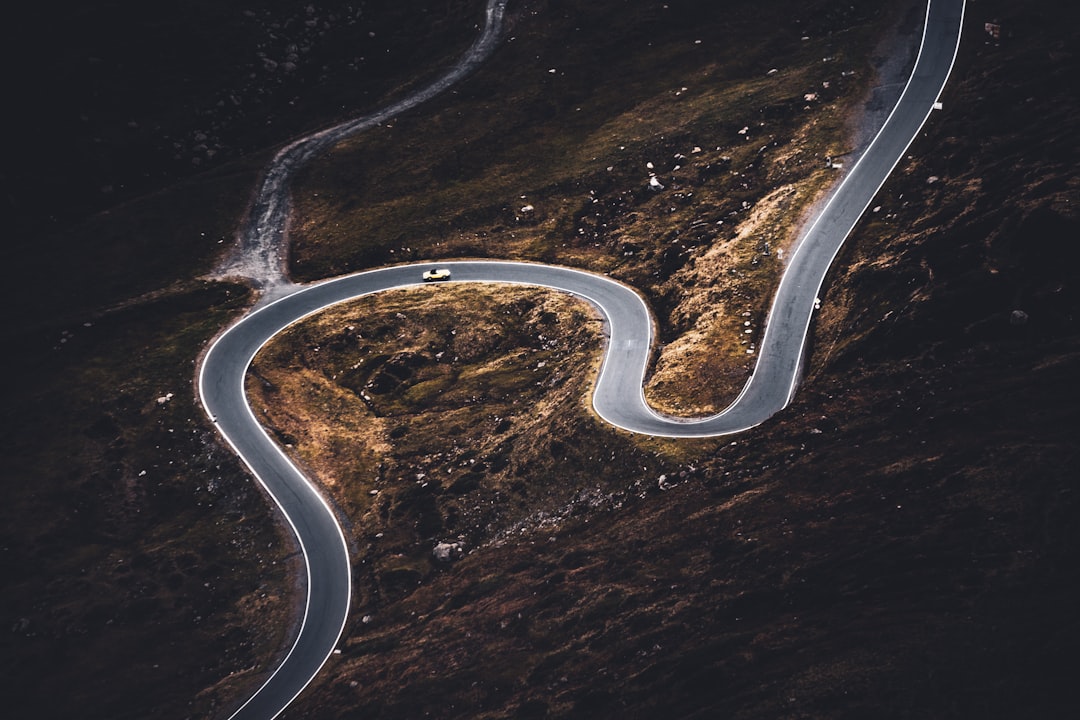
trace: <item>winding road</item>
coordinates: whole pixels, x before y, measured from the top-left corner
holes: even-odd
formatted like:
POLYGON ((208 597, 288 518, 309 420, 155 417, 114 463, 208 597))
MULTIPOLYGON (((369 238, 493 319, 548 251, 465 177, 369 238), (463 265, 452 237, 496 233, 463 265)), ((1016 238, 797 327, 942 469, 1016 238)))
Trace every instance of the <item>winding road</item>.
MULTIPOLYGON (((496 46, 507 0, 490 0, 484 32, 457 67, 410 99, 380 113, 329 129, 284 148, 268 171, 240 241, 263 262, 262 288, 277 289, 278 298, 247 315, 221 335, 208 350, 199 373, 199 390, 205 410, 223 435, 277 503, 296 534, 307 565, 307 596, 303 623, 292 649, 267 681, 232 717, 265 720, 276 717, 313 679, 339 641, 349 610, 351 586, 347 544, 334 514, 313 483, 297 469, 256 420, 244 392, 244 376, 257 351, 284 328, 334 304, 383 291, 421 284, 421 272, 432 264, 385 267, 300 287, 287 282, 278 255, 284 232, 289 176, 300 164, 345 136, 374 125, 433 96, 472 70, 496 46)), ((753 375, 732 405, 718 415, 693 420, 660 415, 647 405, 642 389, 653 340, 653 320, 648 307, 637 292, 607 277, 570 268, 509 261, 458 261, 438 263, 453 270, 453 282, 496 282, 548 287, 584 298, 603 315, 608 338, 602 367, 593 395, 593 409, 605 421, 631 432, 673 437, 706 437, 740 432, 760 423, 788 405, 799 379, 807 335, 821 284, 841 245, 929 117, 948 78, 958 50, 965 0, 929 0, 920 50, 912 75, 887 121, 817 217, 788 263, 771 309, 753 375)))

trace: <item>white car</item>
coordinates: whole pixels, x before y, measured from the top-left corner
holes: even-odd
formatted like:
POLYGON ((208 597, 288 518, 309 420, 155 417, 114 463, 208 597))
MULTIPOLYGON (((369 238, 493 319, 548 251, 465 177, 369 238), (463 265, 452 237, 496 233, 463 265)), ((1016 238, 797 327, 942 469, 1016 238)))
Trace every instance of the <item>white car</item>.
POLYGON ((422 277, 425 282, 450 280, 451 274, 450 269, 440 269, 436 268, 423 272, 422 277))

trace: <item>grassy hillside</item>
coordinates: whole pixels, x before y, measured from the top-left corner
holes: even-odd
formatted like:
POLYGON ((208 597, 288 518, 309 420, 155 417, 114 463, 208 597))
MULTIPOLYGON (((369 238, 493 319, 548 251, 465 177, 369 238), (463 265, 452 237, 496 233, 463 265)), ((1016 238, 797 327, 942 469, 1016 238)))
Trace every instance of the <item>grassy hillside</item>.
POLYGON ((0 646, 0 686, 12 712, 44 718, 208 717, 231 707, 256 685, 289 640, 298 608, 293 539, 230 451, 224 447, 196 404, 193 382, 197 359, 209 339, 252 302, 247 288, 198 281, 230 240, 270 146, 384 96, 431 72, 472 40, 473 6, 450 1, 429 13, 416 3, 352 2, 362 18, 351 24, 339 13, 346 3, 308 3, 331 28, 308 28, 306 6, 268 1, 228 7, 196 2, 156 8, 116 1, 86 8, 63 4, 17 8, 4 25, 9 65, 17 68, 10 92, 20 105, 7 114, 18 130, 0 171, 7 224, 4 345, 9 351, 3 383, 2 432, 9 445, 2 471, 6 500, 0 511, 4 581, 0 610, 6 635, 0 646), (283 61, 290 42, 311 41, 303 61, 288 75, 265 69, 257 51, 283 61), (371 47, 360 67, 340 46, 371 47))
MULTIPOLYGON (((828 283, 805 383, 791 408, 753 432, 724 441, 658 442, 613 432, 590 417, 584 388, 539 361, 554 333, 529 309, 547 300, 500 291, 498 299, 443 289, 363 302, 291 331, 259 365, 266 381, 256 392, 268 416, 339 499, 356 536, 357 615, 319 688, 296 707, 300 717, 851 717, 1063 716, 1073 705, 1068 679, 1077 666, 1069 650, 1080 630, 1068 611, 1078 601, 1075 465, 1077 338, 1075 145, 1068 140, 1077 119, 1077 99, 1061 93, 1076 62, 1069 21, 1055 6, 980 4, 969 16, 966 40, 942 113, 936 115, 847 247, 828 283), (471 346, 469 358, 450 357, 473 327, 506 341, 471 346), (983 22, 997 19, 1004 37, 984 42, 983 22), (339 434, 305 436, 329 415, 339 434), (490 326, 489 313, 513 323, 514 332, 490 326), (543 420, 533 421, 527 408, 539 401, 543 420)), ((564 214, 516 224, 480 188, 491 167, 472 176, 466 209, 435 230, 435 212, 401 220, 432 228, 414 243, 472 244, 474 254, 521 253, 564 214)), ((319 242, 352 243, 329 228, 363 216, 373 218, 357 246, 374 253, 386 206, 399 202, 388 189, 383 203, 334 209, 333 159, 310 171, 320 199, 304 200, 319 242)), ((633 277, 633 263, 598 252, 584 263, 633 277)), ((588 367, 597 351, 590 345, 563 359, 558 367, 588 367)), ((556 182, 541 193, 514 175, 510 188, 529 187, 522 201, 559 196, 556 182)), ((539 161, 515 171, 536 179, 551 156, 537 150, 539 161)), ((684 386, 701 392, 693 372, 680 365, 684 386)), ((357 183, 361 193, 377 197, 384 188, 357 183)), ((551 167, 574 167, 557 153, 551 167)))
POLYGON ((837 176, 827 159, 841 160, 854 146, 847 113, 863 99, 874 76, 876 43, 895 25, 919 20, 898 9, 882 15, 866 4, 803 3, 795 15, 785 2, 751 7, 689 2, 647 3, 630 10, 624 2, 537 3, 531 12, 520 11, 504 50, 456 93, 342 145, 303 172, 295 187, 292 257, 294 275, 306 280, 408 259, 471 256, 531 259, 586 267, 630 282, 647 296, 659 316, 663 350, 649 394, 659 406, 682 412, 719 410, 745 381, 785 251, 794 242, 797 221, 837 176))
MULTIPOLYGON (((542 292, 436 287, 367 300, 297 326, 260 358, 248 385, 258 411, 326 487, 347 523, 355 560, 356 609, 338 655, 289 716, 334 717, 1056 717, 1071 711, 1078 593, 1076 209, 1076 12, 1050 0, 971 3, 964 46, 944 103, 843 253, 826 289, 804 383, 791 409, 738 439, 678 443, 628 436, 596 422, 586 398, 597 359, 599 326, 586 307, 542 292), (982 33, 992 19, 1003 29, 997 42, 982 33)), ((49 16, 27 8, 6 25, 24 40, 6 46, 50 80, 15 79, 29 109, 3 175, 14 240, 7 347, 18 347, 4 385, 3 595, 2 688, 10 706, 44 717, 221 717, 252 688, 286 643, 299 598, 289 533, 196 407, 191 379, 206 341, 252 300, 244 288, 198 281, 228 240, 273 144, 403 90, 469 42, 477 3, 328 2, 307 7, 267 0, 231 10, 200 3, 150 11, 122 2, 49 16)), ((649 397, 682 413, 719 407, 742 382, 795 219, 832 179, 825 157, 842 161, 855 136, 846 119, 866 95, 882 34, 913 16, 872 3, 720 3, 538 0, 514 4, 507 45, 458 92, 336 149, 297 183, 293 269, 305 279, 405 258, 508 256, 574 263, 634 282, 655 304, 663 338, 649 397)))

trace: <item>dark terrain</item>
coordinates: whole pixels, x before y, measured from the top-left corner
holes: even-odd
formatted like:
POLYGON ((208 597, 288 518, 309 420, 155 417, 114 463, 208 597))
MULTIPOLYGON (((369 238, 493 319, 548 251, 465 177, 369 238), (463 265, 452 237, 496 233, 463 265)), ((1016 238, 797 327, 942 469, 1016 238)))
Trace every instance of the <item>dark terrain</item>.
MULTIPOLYGON (((1080 499, 1077 495, 1080 250, 1076 75, 1080 11, 1055 0, 970 2, 964 43, 943 103, 840 256, 826 287, 804 381, 792 406, 762 427, 734 438, 680 444, 632 437, 596 423, 583 400, 595 349, 575 308, 539 297, 461 298, 505 315, 481 321, 391 299, 371 310, 383 374, 337 377, 355 349, 305 339, 252 383, 274 395, 271 370, 312 384, 374 418, 395 444, 380 457, 290 434, 287 417, 268 415, 309 464, 325 463, 327 487, 351 525, 357 568, 357 608, 338 655, 287 716, 321 718, 503 717, 772 718, 1072 717, 1080 705, 1072 688, 1080 630, 1080 499), (459 390, 428 402, 440 369, 423 358, 446 338, 393 350, 397 312, 409 315, 402 332, 490 323, 452 347, 471 364, 456 381, 477 383, 478 369, 499 368, 498 381, 477 387, 506 405, 507 425, 459 390), (550 424, 524 421, 515 399, 549 400, 550 424), (411 479, 436 452, 447 476, 423 487, 411 479), (462 536, 464 555, 434 560, 431 542, 462 536), (569 318, 583 346, 544 345, 569 318), (356 392, 374 380, 377 402, 360 408, 356 392), (449 450, 431 447, 440 434, 459 440, 449 450), (1001 23, 997 41, 982 30, 991 19, 1001 23)), ((327 29, 327 77, 298 63, 295 81, 267 82, 264 108, 222 120, 221 152, 192 166, 187 141, 206 128, 192 108, 212 108, 258 58, 234 48, 263 40, 266 29, 208 3, 138 15, 125 3, 27 23, 38 50, 22 58, 56 83, 17 80, 31 107, 3 174, 14 243, 7 267, 17 293, 53 281, 41 298, 10 305, 5 347, 17 347, 4 380, 5 501, 0 523, 3 694, 17 717, 205 717, 235 704, 282 646, 295 606, 291 540, 237 461, 218 441, 193 400, 192 377, 200 348, 251 299, 244 287, 198 281, 232 231, 269 146, 422 75, 469 41, 471 11, 451 1, 410 26, 410 3, 357 3, 390 46, 416 62, 372 66, 359 87, 327 29), (109 70, 87 76, 87 56, 99 57, 109 70), (183 158, 168 154, 182 137, 183 158)), ((558 28, 576 2, 529 2, 513 32, 558 28)), ((481 195, 476 212, 454 218, 461 235, 506 221, 481 195)), ((269 2, 249 7, 291 27, 306 27, 303 7, 269 2)), ((452 158, 472 174, 505 155, 481 148, 452 158)), ((351 267, 368 247, 342 248, 309 262, 351 267)), ((843 21, 867 29, 870 3, 856 3, 843 21)), ((629 3, 591 2, 589 13, 632 14, 629 3)), ((673 48, 698 27, 656 27, 673 48)), ((294 415, 338 408, 314 392, 294 415)), ((562 190, 543 171, 535 177, 553 198, 562 190)), ((778 17, 799 3, 760 3, 778 17)), ((350 319, 326 318, 331 340, 350 319)), ((608 223, 634 223, 616 204, 608 223)), ((650 18, 625 17, 613 25, 632 29, 650 18)), ((671 6, 691 18, 692 2, 671 6)))
POLYGON ((241 5, 195 2, 158 7, 123 0, 99 4, 20 5, 3 25, 5 58, 12 71, 10 95, 19 103, 7 113, 16 130, 0 172, 6 210, 5 349, 3 433, 9 444, 2 471, 6 499, 0 511, 3 640, 0 647, 0 689, 15 717, 70 718, 209 717, 235 705, 286 647, 298 606, 293 539, 230 451, 220 443, 195 400, 193 382, 198 356, 208 340, 252 301, 246 288, 200 281, 232 234, 271 145, 404 88, 455 55, 472 40, 478 3, 444 2, 427 18, 426 3, 311 3, 316 18, 333 26, 309 28, 306 6, 272 0, 241 5), (259 51, 284 61, 290 43, 311 45, 288 76, 264 66, 259 51), (350 25, 341 10, 349 5, 362 19, 350 25), (227 98, 245 89, 239 109, 227 98), (365 52, 341 54, 340 43, 365 52))

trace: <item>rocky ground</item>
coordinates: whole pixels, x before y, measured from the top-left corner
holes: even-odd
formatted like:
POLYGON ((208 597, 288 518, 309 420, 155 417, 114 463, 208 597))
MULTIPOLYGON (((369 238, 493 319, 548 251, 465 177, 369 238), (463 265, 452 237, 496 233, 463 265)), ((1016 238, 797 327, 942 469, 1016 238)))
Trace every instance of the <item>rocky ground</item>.
MULTIPOLYGON (((1076 707, 1067 682, 1077 665, 1069 650, 1080 629, 1068 611, 1078 600, 1075 467, 1077 312, 1075 143, 1068 141, 1078 110, 1075 97, 1062 96, 1076 48, 1054 9, 981 4, 968 15, 968 34, 945 103, 845 250, 829 282, 804 384, 792 407, 762 427, 735 439, 676 444, 630 437, 597 426, 581 403, 566 412, 555 437, 537 427, 521 428, 512 411, 468 423, 442 424, 458 410, 380 403, 374 387, 407 397, 426 382, 416 368, 395 372, 385 387, 377 371, 358 386, 333 378, 340 368, 371 353, 408 366, 413 352, 394 338, 363 351, 334 340, 342 325, 384 313, 378 302, 326 320, 334 329, 281 348, 340 393, 374 397, 355 414, 385 429, 384 448, 354 487, 370 497, 342 509, 356 524, 358 613, 319 687, 295 709, 300 717, 865 717, 1064 716, 1076 707), (453 437, 455 452, 431 454, 427 436, 453 437), (1001 23, 999 39, 983 30, 988 19, 1001 23)), ((521 378, 537 371, 529 359, 543 348, 544 328, 528 323, 532 344, 471 358, 471 363, 510 362, 521 378)), ((319 443, 296 441, 334 477, 361 463, 336 464, 319 443)), ((398 318, 407 338, 436 310, 420 304, 398 318)), ((452 319, 465 328, 474 316, 471 308, 452 319)))
POLYGON ((123 1, 78 8, 69 3, 14 8, 3 26, 3 56, 13 72, 8 90, 15 136, 0 172, 7 222, 4 346, 9 349, 3 380, 4 502, 0 515, 0 563, 6 580, 0 599, 0 683, 10 715, 49 718, 207 717, 224 712, 255 687, 286 646, 298 609, 295 545, 270 506, 196 406, 193 383, 198 355, 210 338, 253 301, 246 287, 200 282, 233 234, 268 148, 306 127, 399 91, 472 41, 472 6, 448 1, 430 18, 417 4, 361 2, 300 5, 270 1, 227 7, 208 2, 156 8, 123 1), (369 48, 360 67, 341 52, 341 45, 369 48), (299 45, 295 71, 286 69, 290 42, 299 45))
MULTIPOLYGON (((677 443, 632 437, 596 423, 585 395, 596 362, 597 322, 575 303, 539 292, 478 294, 447 286, 391 296, 299 326, 260 363, 250 389, 286 444, 325 481, 353 537, 358 602, 341 650, 291 717, 998 717, 1071 715, 1078 586, 1076 471, 1076 181, 1075 12, 1049 0, 1017 5, 986 0, 970 4, 966 39, 945 103, 845 250, 827 286, 803 387, 787 412, 738 439, 677 443), (530 402, 544 407, 546 422, 521 411, 530 402), (448 315, 438 295, 470 313, 448 315)), ((289 537, 195 406, 190 381, 200 347, 250 299, 244 288, 195 282, 231 235, 262 160, 223 135, 215 156, 195 149, 210 117, 180 122, 187 108, 163 101, 162 121, 119 113, 111 131, 49 134, 33 173, 7 175, 16 226, 34 229, 36 208, 58 206, 47 230, 19 231, 9 289, 25 291, 47 274, 55 280, 30 304, 21 296, 4 345, 20 350, 5 380, 3 547, 4 693, 9 705, 43 717, 207 717, 233 705, 282 648, 295 601, 289 537), (101 173, 95 159, 153 155, 121 133, 156 135, 156 122, 184 152, 161 159, 178 174, 101 173), (77 190, 54 167, 88 156, 77 190), (90 207, 110 210, 79 222, 90 207)), ((584 264, 639 282, 657 305, 666 343, 692 335, 703 312, 678 313, 677 277, 705 300, 695 267, 744 227, 755 228, 727 256, 743 285, 714 288, 723 297, 764 292, 781 243, 758 248, 769 232, 785 235, 790 184, 807 207, 829 180, 824 161, 850 147, 844 112, 859 103, 867 76, 880 30, 895 23, 862 2, 839 14, 794 12, 783 2, 697 18, 693 3, 646 4, 616 17, 607 3, 534 2, 520 6, 501 65, 431 111, 438 131, 469 142, 423 166, 389 161, 410 131, 418 151, 440 146, 438 132, 420 133, 421 112, 384 129, 396 144, 358 140, 313 169, 298 188, 297 269, 311 276, 400 257, 512 253, 584 264), (391 201, 403 189, 423 198, 436 179, 447 187, 410 215, 391 201), (728 25, 738 31, 701 62, 697 40, 728 25), (588 69, 623 58, 626 70, 612 91, 588 69), (770 44, 743 52, 733 42, 751 37, 757 15, 770 44), (600 161, 603 143, 625 138, 626 160, 600 161), (861 64, 821 62, 857 45, 868 52, 861 64), (671 219, 678 253, 650 245, 671 219), (507 74, 512 59, 532 61, 538 78, 507 74), (617 103, 606 127, 588 97, 617 103), (409 221, 408 242, 386 230, 385 218, 409 221), (333 222, 371 229, 349 243, 333 222), (589 169, 562 187, 559 173, 580 162, 589 169), (699 239, 694 197, 712 225, 699 239), (475 211, 428 216, 465 199, 475 211), (492 115, 494 124, 455 118, 466 110, 492 115), (534 59, 545 32, 562 43, 534 59), (750 133, 764 110, 769 140, 750 133), (798 173, 795 153, 818 143, 798 173), (574 41, 580 25, 604 41, 574 41), (500 121, 516 142, 494 143, 500 121), (494 102, 515 83, 518 103, 494 102), (568 248, 544 246, 568 230, 568 248), (337 180, 352 182, 353 207, 337 180)), ((341 23, 367 37, 363 17, 350 26, 339 5, 313 8, 332 27, 310 26, 307 8, 265 4, 238 11, 237 74, 193 73, 190 84, 222 118, 252 72, 276 103, 273 114, 252 110, 235 138, 260 127, 296 129, 343 104, 347 55, 322 84, 312 56, 341 23), (287 111, 295 87, 334 98, 287 111)), ((658 366, 654 399, 714 406, 745 376, 741 304, 714 347, 728 347, 729 378, 706 377, 691 364, 678 385, 680 361, 658 366)), ((90 122, 147 81, 112 91, 73 72, 70 84, 87 86, 90 122)), ((463 8, 447 3, 443 36, 419 58, 453 55, 470 31, 451 22, 463 8)), ((159 30, 142 66, 194 37, 159 30)), ((181 97, 185 81, 161 72, 162 97, 181 97)), ((117 82, 138 73, 130 58, 103 76, 117 82)), ((154 28, 185 27, 184 22, 137 16, 154 28)), ((285 139, 283 135, 252 135, 252 149, 285 139)), ((411 9, 396 2, 388 28, 411 9)), ((376 5, 352 3, 376 23, 376 5)))
POLYGON ((623 13, 618 4, 594 3, 587 7, 543 6, 512 19, 506 49, 456 93, 340 146, 297 179, 291 251, 294 276, 311 279, 383 263, 430 257, 512 257, 581 266, 625 280, 643 292, 660 318, 661 352, 648 394, 659 407, 681 413, 715 411, 723 407, 747 378, 773 288, 799 229, 796 219, 821 199, 863 137, 848 125, 852 115, 880 122, 881 95, 889 95, 917 44, 918 8, 897 8, 883 16, 867 6, 804 5, 794 16, 782 5, 736 9, 685 2, 651 5, 637 13, 623 13), (883 33, 900 62, 877 75, 883 33))

